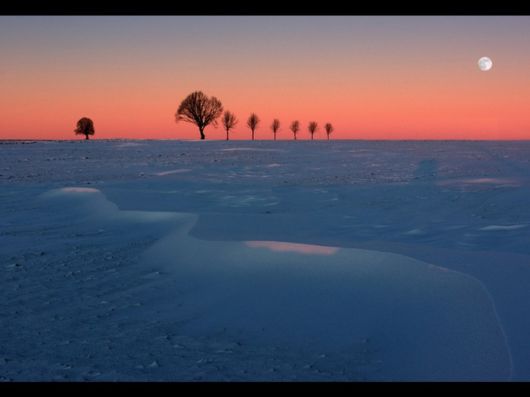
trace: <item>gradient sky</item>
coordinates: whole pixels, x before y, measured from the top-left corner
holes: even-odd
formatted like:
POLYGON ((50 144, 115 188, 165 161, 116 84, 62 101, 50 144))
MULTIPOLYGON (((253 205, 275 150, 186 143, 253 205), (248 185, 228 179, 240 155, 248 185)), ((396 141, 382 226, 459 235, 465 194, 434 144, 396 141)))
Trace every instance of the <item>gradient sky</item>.
MULTIPOLYGON (((287 125, 294 119, 300 120, 302 127, 299 138, 308 140, 307 124, 311 120, 334 123, 336 139, 530 139, 530 16, 466 16, 298 16, 144 16, 0 16, 0 139, 82 139, 72 132, 78 119, 84 116, 94 119, 96 138, 152 138, 199 139, 198 129, 192 124, 175 123, 174 114, 181 100, 196 89, 218 97, 226 109, 233 111, 240 121, 231 135, 231 139, 251 139, 245 120, 251 112, 256 112, 262 120, 255 139, 272 139, 270 124, 275 116, 282 121, 279 139, 293 139, 287 125), (477 61, 482 55, 493 59, 493 68, 488 72, 479 71, 477 61)), ((221 127, 208 126, 205 131, 207 139, 223 139, 225 135, 221 127)), ((321 129, 314 137, 320 140, 326 136, 321 129)))

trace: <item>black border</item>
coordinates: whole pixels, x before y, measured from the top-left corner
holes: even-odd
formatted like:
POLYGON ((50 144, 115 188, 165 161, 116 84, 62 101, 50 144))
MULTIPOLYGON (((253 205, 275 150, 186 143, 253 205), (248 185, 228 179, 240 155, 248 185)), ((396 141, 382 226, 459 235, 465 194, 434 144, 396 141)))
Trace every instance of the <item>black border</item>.
POLYGON ((51 3, 43 1, 29 0, 22 2, 8 0, 0 3, 0 15, 530 15, 530 2, 519 0, 502 1, 482 0, 450 0, 424 1, 412 0, 408 2, 393 0, 349 0, 329 0, 323 1, 307 0, 303 1, 275 0, 251 0, 235 2, 231 1, 211 0, 187 2, 180 0, 162 0, 145 2, 123 1, 104 2, 100 0, 84 1, 75 1, 51 3))

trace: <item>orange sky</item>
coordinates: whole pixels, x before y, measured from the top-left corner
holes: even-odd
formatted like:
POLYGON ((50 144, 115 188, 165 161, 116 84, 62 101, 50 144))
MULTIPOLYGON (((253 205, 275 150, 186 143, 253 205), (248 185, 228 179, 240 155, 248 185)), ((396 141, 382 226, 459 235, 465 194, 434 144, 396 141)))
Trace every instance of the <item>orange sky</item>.
MULTIPOLYGON (((97 138, 199 139, 198 129, 193 125, 175 122, 174 115, 180 101, 193 91, 201 90, 220 99, 225 107, 235 113, 240 122, 231 135, 231 139, 249 139, 251 135, 244 120, 255 111, 262 120, 255 139, 271 139, 270 123, 275 116, 283 122, 278 139, 293 139, 287 125, 296 118, 303 125, 298 139, 308 139, 307 124, 314 119, 320 126, 329 121, 335 126, 334 139, 530 139, 530 27, 530 18, 526 17, 5 17, 0 17, 0 83, 0 137, 4 139, 81 139, 73 133, 77 119, 86 116, 94 120, 97 138), (494 63, 492 70, 484 73, 477 68, 477 60, 484 55, 491 57, 494 63)), ((224 130, 210 126, 206 130, 206 139, 225 139, 224 130)), ((326 138, 321 128, 314 138, 326 138)))

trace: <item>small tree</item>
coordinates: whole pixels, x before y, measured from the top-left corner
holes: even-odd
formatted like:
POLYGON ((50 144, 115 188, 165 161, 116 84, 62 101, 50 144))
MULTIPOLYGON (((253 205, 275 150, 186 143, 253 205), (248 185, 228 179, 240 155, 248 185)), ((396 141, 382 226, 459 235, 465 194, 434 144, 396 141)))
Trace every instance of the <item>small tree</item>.
POLYGON ((215 96, 210 98, 200 91, 196 91, 186 97, 181 103, 176 113, 176 122, 183 121, 192 123, 198 126, 201 139, 205 139, 204 130, 206 126, 213 124, 215 128, 217 125, 217 118, 222 114, 223 108, 222 104, 215 96))
POLYGON ((274 140, 276 140, 276 136, 278 129, 279 131, 280 125, 280 121, 278 119, 274 119, 272 124, 271 127, 272 130, 274 135, 274 140))
POLYGON ((311 135, 311 139, 312 141, 314 137, 314 133, 317 131, 318 127, 318 124, 315 122, 313 121, 309 123, 308 128, 309 131, 311 135))
POLYGON ((247 126, 251 129, 252 133, 252 140, 254 140, 254 134, 260 121, 259 117, 254 113, 252 113, 249 117, 247 121, 247 126))
POLYGON ((293 132, 294 140, 297 140, 297 134, 300 129, 300 124, 298 120, 296 120, 292 122, 289 128, 293 132))
POLYGON ((222 119, 223 125, 226 131, 226 140, 229 140, 229 131, 234 128, 238 121, 234 114, 229 111, 225 111, 225 112, 222 119))
POLYGON ((95 131, 93 122, 90 118, 84 117, 77 122, 77 126, 75 130, 73 131, 78 135, 85 135, 85 139, 87 140, 89 139, 89 135, 94 135, 95 131))
POLYGON ((325 129, 327 136, 327 140, 329 140, 330 136, 330 135, 334 130, 334 128, 331 123, 326 123, 325 125, 325 129))

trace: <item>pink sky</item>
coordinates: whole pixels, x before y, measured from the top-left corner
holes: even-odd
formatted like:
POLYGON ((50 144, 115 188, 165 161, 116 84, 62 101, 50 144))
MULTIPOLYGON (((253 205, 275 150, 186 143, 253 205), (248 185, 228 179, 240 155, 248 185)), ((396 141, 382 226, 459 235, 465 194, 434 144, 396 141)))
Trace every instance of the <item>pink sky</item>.
MULTIPOLYGON (((184 123, 175 124, 174 115, 181 100, 196 89, 218 97, 226 109, 233 111, 240 121, 230 139, 250 139, 251 134, 244 121, 252 111, 263 119, 255 139, 273 139, 270 127, 273 117, 282 121, 278 139, 293 139, 288 126, 293 119, 300 120, 302 128, 298 139, 308 139, 307 124, 314 119, 321 127, 314 139, 324 139, 323 125, 330 121, 335 127, 334 139, 530 139, 530 52, 530 18, 525 17, 22 17, 0 17, 0 48, 2 55, 0 70, 0 137, 4 139, 81 139, 73 133, 77 119, 86 116, 94 119, 96 138, 199 139, 197 127, 184 123), (486 54, 495 62, 491 72, 481 72, 476 61, 486 54)), ((210 126, 206 130, 206 139, 225 139, 224 130, 210 126)))

